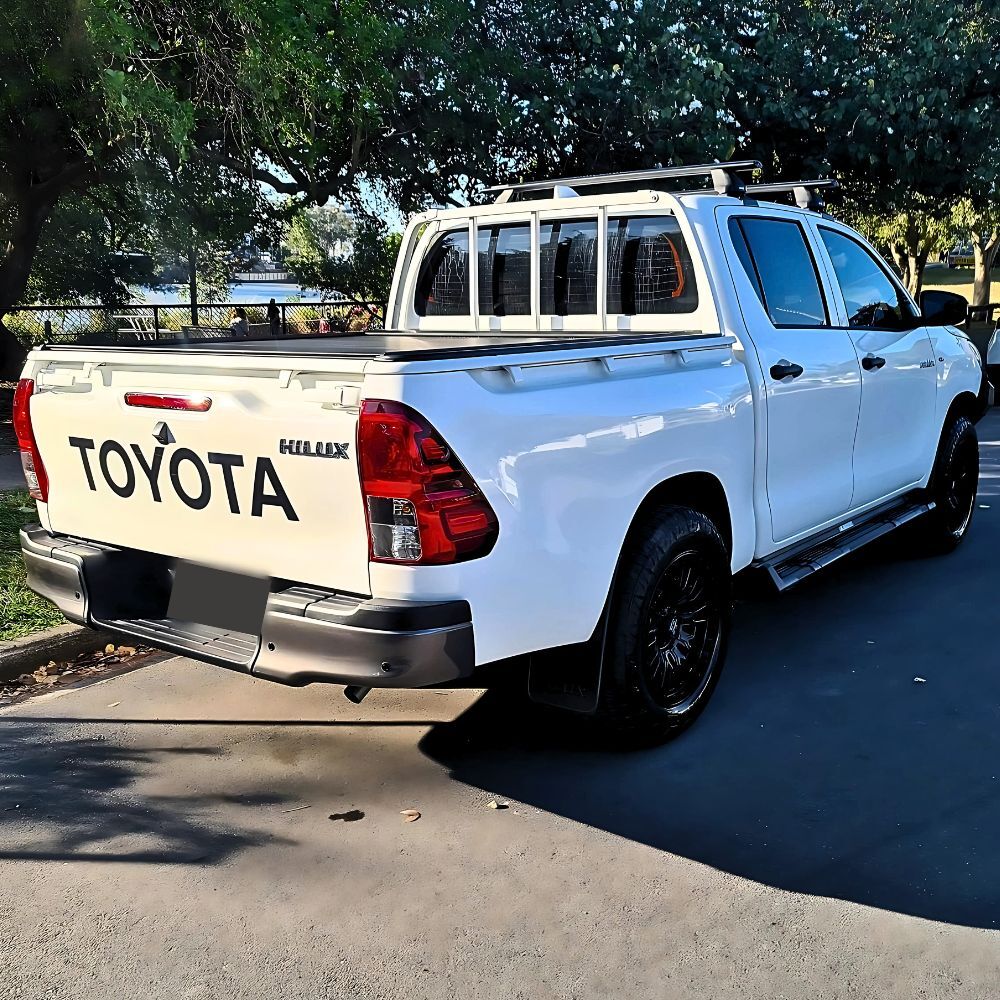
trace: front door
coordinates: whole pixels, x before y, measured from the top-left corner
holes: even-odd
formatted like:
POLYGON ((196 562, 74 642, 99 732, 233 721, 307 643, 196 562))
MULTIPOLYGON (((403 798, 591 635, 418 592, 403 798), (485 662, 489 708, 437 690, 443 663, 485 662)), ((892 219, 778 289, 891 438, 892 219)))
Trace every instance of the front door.
POLYGON ((853 508, 869 504, 918 484, 927 473, 932 452, 928 442, 935 442, 937 376, 933 344, 912 303, 876 256, 851 235, 827 225, 816 226, 842 295, 844 314, 862 371, 861 406, 855 447, 853 508))
POLYGON ((861 398, 860 366, 848 330, 832 328, 817 268, 804 230, 798 219, 736 213, 729 216, 728 233, 734 252, 732 271, 746 324, 751 333, 762 369, 767 428, 766 483, 774 543, 781 543, 836 519, 850 509, 853 491, 853 451, 861 398))

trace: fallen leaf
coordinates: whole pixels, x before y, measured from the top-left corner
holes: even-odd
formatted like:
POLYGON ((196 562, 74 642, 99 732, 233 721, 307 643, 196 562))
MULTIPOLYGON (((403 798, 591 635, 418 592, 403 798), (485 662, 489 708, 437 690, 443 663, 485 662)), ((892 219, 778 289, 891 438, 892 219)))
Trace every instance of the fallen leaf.
POLYGON ((926 678, 919 676, 915 676, 913 679, 914 683, 921 684, 926 683, 926 678))
POLYGON ((115 702, 111 703, 106 707, 110 708, 114 708, 117 707, 121 704, 120 700, 115 702))
POLYGON ((410 808, 411 809, 405 809, 400 811, 400 814, 403 818, 403 822, 410 823, 417 821, 421 817, 421 813, 418 810, 410 808))
POLYGON ((110 654, 114 652, 116 647, 112 642, 106 645, 104 650, 105 654, 110 654))
POLYGON ((487 808, 495 810, 504 810, 509 808, 509 803, 505 802, 501 803, 496 801, 497 800, 493 800, 487 803, 487 808))
POLYGON ((117 652, 119 656, 127 656, 134 655, 137 651, 135 647, 127 646, 118 646, 117 652))

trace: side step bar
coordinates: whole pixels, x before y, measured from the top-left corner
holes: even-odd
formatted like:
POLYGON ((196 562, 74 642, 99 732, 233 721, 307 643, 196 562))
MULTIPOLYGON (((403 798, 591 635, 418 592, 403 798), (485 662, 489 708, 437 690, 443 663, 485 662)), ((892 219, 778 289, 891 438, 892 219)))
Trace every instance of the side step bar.
POLYGON ((868 515, 860 522, 849 522, 818 540, 809 539, 756 564, 767 570, 777 589, 783 591, 800 582, 807 577, 903 525, 933 510, 935 503, 909 500, 901 504, 897 503, 868 515))

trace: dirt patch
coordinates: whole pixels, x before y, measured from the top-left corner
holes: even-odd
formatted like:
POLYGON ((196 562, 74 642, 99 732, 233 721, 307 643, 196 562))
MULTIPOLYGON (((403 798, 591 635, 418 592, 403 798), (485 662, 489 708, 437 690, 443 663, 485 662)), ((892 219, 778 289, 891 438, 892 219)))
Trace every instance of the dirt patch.
POLYGON ((100 679, 141 666, 152 657, 165 655, 148 646, 115 646, 110 644, 101 651, 81 654, 73 660, 60 662, 51 661, 32 672, 23 674, 16 679, 0 683, 0 708, 59 687, 67 687, 100 679))

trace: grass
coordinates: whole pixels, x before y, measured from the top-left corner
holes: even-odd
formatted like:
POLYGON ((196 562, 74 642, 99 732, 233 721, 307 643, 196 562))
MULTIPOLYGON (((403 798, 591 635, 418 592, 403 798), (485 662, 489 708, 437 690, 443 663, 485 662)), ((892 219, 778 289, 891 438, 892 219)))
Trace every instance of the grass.
MULTIPOLYGON (((966 299, 971 301, 973 290, 973 272, 971 268, 961 268, 949 269, 945 267, 935 267, 925 270, 923 287, 927 289, 937 289, 950 291, 963 295, 966 299)), ((994 270, 992 276, 990 303, 1000 301, 1000 270, 994 270)))
POLYGON ((55 607, 27 589, 25 573, 17 532, 24 524, 37 519, 36 507, 25 492, 13 492, 0 492, 0 640, 9 640, 23 637, 59 624, 64 624, 65 620, 55 607))

